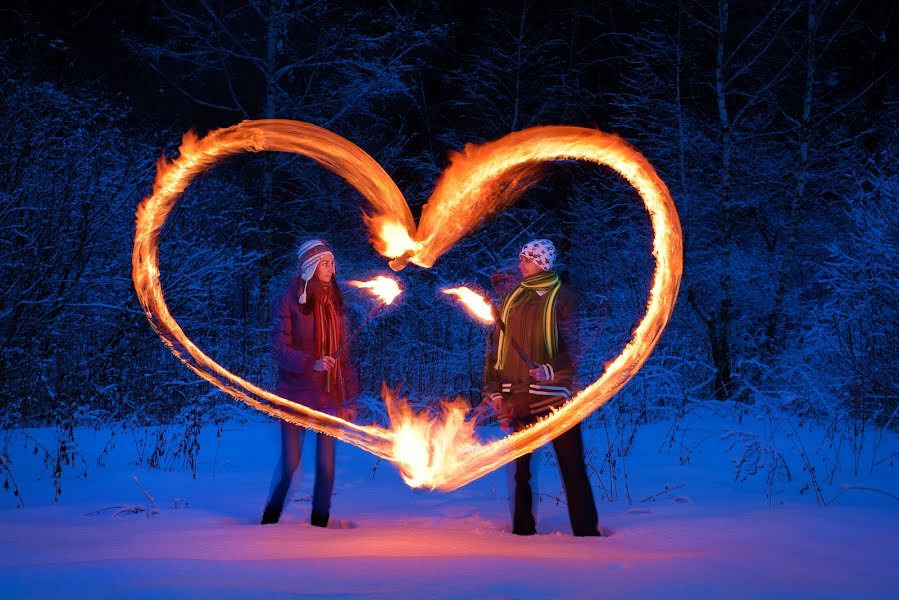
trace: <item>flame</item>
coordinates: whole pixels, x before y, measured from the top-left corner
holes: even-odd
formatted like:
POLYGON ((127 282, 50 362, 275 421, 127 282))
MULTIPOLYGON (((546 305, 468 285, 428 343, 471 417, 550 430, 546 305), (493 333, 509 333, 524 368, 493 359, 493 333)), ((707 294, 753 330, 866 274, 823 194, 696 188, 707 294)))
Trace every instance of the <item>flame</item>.
POLYGON ((461 287, 445 289, 441 290, 443 293, 456 296, 469 313, 485 323, 493 323, 495 320, 494 310, 490 302, 483 296, 469 288, 463 286, 461 287))
POLYGON ((460 468, 469 457, 486 447, 475 438, 473 420, 466 421, 465 416, 469 408, 467 402, 461 399, 442 403, 438 417, 433 419, 425 412, 415 413, 405 400, 395 398, 385 386, 382 392, 388 411, 393 441, 392 454, 405 482, 412 487, 443 488, 447 483, 446 478, 460 468))
POLYGON ((403 292, 397 280, 381 275, 367 281, 348 281, 347 283, 352 286, 368 290, 384 304, 389 305, 403 292))
POLYGON ((670 193, 646 159, 619 137, 584 128, 555 126, 526 129, 478 146, 468 146, 453 158, 424 209, 417 231, 407 203, 393 181, 371 157, 349 141, 311 124, 282 120, 245 121, 230 128, 213 131, 201 139, 191 132, 185 135, 177 160, 159 159, 152 193, 138 206, 131 273, 138 297, 154 329, 177 357, 197 375, 259 411, 294 424, 331 435, 397 464, 407 484, 451 491, 543 445, 575 425, 612 398, 645 363, 672 314, 682 274, 682 238, 680 224, 670 193), (524 190, 540 178, 542 162, 575 158, 611 167, 629 181, 641 196, 652 223, 655 265, 645 314, 619 356, 609 362, 603 375, 557 411, 528 428, 487 445, 474 438, 473 423, 464 421, 464 403, 444 403, 437 418, 410 410, 409 405, 385 392, 391 428, 358 425, 289 401, 232 373, 207 356, 189 339, 169 311, 161 288, 158 240, 168 215, 193 177, 231 154, 265 150, 292 152, 308 156, 339 175, 359 191, 368 206, 367 224, 380 228, 371 235, 385 253, 403 250, 399 268, 409 261, 428 268, 461 237, 508 206, 524 190))
POLYGON ((364 220, 371 233, 370 238, 376 250, 382 255, 389 258, 396 258, 408 253, 413 253, 421 248, 421 244, 412 239, 410 230, 406 224, 399 222, 394 218, 388 215, 379 215, 372 217, 365 215, 364 220))

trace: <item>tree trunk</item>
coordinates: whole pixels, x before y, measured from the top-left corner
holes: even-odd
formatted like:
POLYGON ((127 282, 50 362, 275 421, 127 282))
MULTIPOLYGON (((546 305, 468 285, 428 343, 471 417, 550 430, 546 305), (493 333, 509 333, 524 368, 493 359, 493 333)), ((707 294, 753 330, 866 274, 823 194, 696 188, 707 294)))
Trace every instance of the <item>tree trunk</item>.
POLYGON ((764 332, 765 338, 762 349, 766 355, 770 355, 775 345, 783 337, 777 333, 782 316, 789 276, 795 266, 801 210, 805 201, 805 193, 808 165, 808 129, 814 90, 814 77, 816 62, 814 42, 817 25, 815 0, 809 0, 807 27, 807 42, 805 84, 802 112, 800 117, 798 141, 799 151, 799 162, 797 169, 796 189, 789 208, 790 231, 786 251, 781 262, 781 266, 776 276, 777 285, 774 296, 771 311, 768 316, 764 332))
POLYGON ((719 24, 716 53, 716 95, 721 136, 722 163, 721 168, 721 203, 723 223, 723 235, 721 241, 721 276, 720 280, 721 296, 719 310, 713 314, 713 320, 717 317, 717 323, 708 328, 716 376, 714 386, 715 396, 720 400, 729 400, 732 393, 730 340, 732 293, 731 241, 733 230, 733 221, 731 201, 731 177, 732 135, 730 118, 726 101, 727 95, 725 80, 725 39, 728 27, 729 9, 729 0, 719 0, 719 24))
MULTIPOLYGON (((259 263, 258 288, 253 295, 257 309, 256 327, 259 332, 259 343, 266 343, 270 316, 268 297, 268 290, 274 274, 273 262, 275 250, 274 220, 272 215, 277 214, 274 205, 273 181, 274 159, 272 153, 267 153, 263 159, 262 187, 261 194, 263 203, 259 228, 261 255, 259 263)), ((265 75, 266 91, 264 110, 264 118, 271 119, 276 117, 275 102, 276 88, 275 75, 277 68, 277 46, 280 33, 280 17, 283 13, 281 0, 273 0, 270 4, 267 18, 265 75)))

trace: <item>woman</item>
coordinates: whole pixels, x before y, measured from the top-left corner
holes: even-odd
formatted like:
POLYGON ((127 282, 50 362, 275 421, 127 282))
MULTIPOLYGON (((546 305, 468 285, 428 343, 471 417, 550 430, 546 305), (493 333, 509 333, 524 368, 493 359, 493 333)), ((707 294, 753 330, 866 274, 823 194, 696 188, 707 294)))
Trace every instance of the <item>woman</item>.
MULTIPOLYGON (((328 244, 321 240, 309 240, 298 249, 298 274, 291 279, 286 292, 273 305, 273 352, 278 369, 276 393, 280 396, 319 411, 349 419, 355 415, 355 402, 358 386, 354 371, 344 352, 336 358, 334 354, 346 341, 342 297, 334 279, 336 268, 334 257, 328 244)), ((300 463, 305 428, 281 421, 281 456, 272 492, 263 514, 262 524, 278 523, 293 476, 300 463)), ((316 470, 312 504, 311 525, 327 527, 335 469, 335 438, 319 433, 317 437, 316 470)))

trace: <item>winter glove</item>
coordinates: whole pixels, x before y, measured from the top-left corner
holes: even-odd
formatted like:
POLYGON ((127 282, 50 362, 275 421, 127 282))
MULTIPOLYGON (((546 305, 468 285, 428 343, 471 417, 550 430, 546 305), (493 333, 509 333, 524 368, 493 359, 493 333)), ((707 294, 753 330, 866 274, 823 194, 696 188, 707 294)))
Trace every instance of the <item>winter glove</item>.
POLYGON ((548 364, 543 364, 529 370, 531 377, 538 382, 545 382, 554 379, 555 374, 551 365, 547 363, 548 364))

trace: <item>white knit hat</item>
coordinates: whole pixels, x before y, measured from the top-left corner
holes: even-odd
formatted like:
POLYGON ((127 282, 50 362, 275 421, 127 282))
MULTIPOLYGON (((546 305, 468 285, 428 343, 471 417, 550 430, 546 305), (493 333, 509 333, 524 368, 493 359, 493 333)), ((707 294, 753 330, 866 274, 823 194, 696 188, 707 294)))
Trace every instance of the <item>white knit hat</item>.
POLYGON ((325 256, 330 255, 333 257, 331 250, 327 243, 321 240, 315 239, 308 241, 301 245, 297 251, 297 257, 300 264, 301 276, 305 283, 303 292, 299 298, 299 303, 304 304, 307 299, 307 292, 308 282, 313 276, 319 263, 325 256))
POLYGON ((556 250, 554 245, 550 240, 544 239, 537 239, 526 244, 519 253, 519 257, 530 260, 536 264, 545 271, 551 270, 555 263, 556 257, 556 250))

